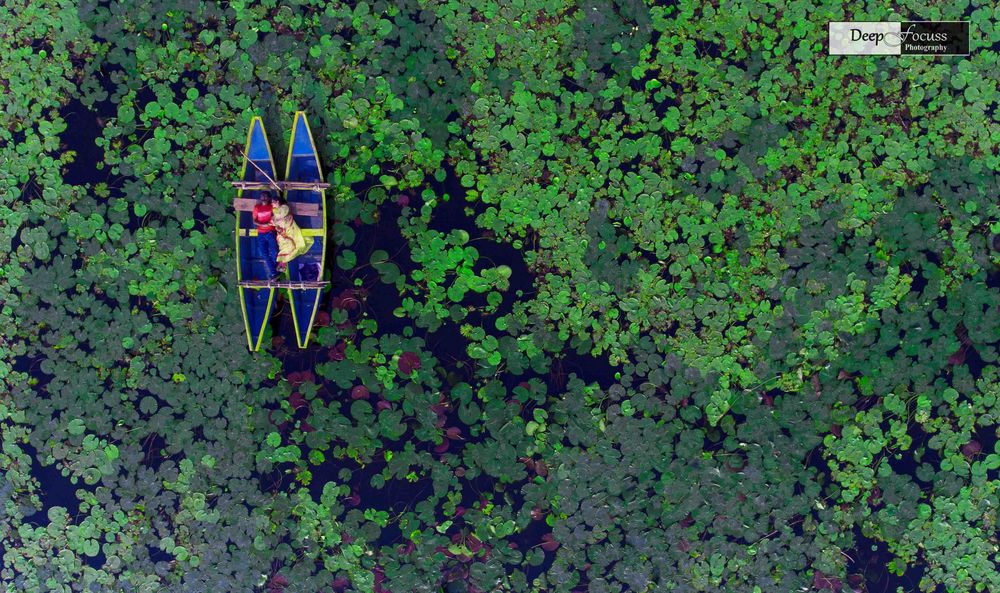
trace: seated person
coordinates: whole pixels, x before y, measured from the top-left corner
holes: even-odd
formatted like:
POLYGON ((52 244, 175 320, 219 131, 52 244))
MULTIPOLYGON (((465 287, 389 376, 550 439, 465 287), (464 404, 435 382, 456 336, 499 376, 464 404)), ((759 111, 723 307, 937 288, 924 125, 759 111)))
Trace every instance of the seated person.
POLYGON ((278 248, 273 221, 273 212, 271 196, 270 192, 265 191, 260 194, 258 201, 253 210, 253 220, 257 230, 257 237, 253 244, 256 250, 255 256, 262 261, 265 269, 266 280, 273 281, 278 279, 279 275, 275 270, 275 264, 278 254, 278 248))
POLYGON ((292 214, 288 205, 279 201, 273 208, 274 217, 273 222, 277 232, 277 241, 278 251, 276 259, 279 273, 284 272, 288 262, 309 250, 313 243, 313 237, 304 237, 292 214))

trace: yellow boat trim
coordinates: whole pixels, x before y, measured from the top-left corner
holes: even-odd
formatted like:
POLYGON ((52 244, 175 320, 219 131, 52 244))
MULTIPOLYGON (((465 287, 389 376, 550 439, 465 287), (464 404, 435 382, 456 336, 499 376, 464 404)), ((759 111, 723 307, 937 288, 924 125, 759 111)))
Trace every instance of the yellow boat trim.
MULTIPOLYGON (((325 229, 317 228, 309 228, 305 229, 300 229, 303 236, 306 237, 314 237, 325 236, 325 229)), ((239 231, 239 236, 244 237, 257 237, 259 234, 257 229, 241 229, 239 231)))
MULTIPOLYGON (((324 179, 316 145, 304 111, 295 111, 294 120, 286 163, 285 181, 288 181, 294 141, 301 113, 312 148, 320 180, 324 179)), ((294 327, 299 348, 303 349, 307 347, 315 317, 318 311, 319 300, 321 295, 321 290, 317 289, 314 305, 312 309, 312 315, 306 327, 307 333, 304 340, 302 339, 300 326, 297 318, 295 305, 291 306, 294 327)), ((326 213, 325 190, 320 190, 321 196, 320 207, 320 215, 323 220, 323 226, 321 230, 321 235, 308 235, 312 236, 326 236, 326 213)), ((324 241, 321 257, 320 270, 325 269, 325 258, 326 246, 324 241)), ((292 289, 288 288, 289 303, 292 304, 292 289)), ((304 235, 306 230, 316 231, 321 229, 302 229, 304 235)))

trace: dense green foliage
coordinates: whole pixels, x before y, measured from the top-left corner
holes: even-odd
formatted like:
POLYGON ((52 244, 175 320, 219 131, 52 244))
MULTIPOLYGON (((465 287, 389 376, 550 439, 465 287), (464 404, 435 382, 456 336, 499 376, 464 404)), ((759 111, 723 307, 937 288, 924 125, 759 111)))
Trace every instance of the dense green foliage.
POLYGON ((0 373, 0 581, 5 591, 316 591, 774 592, 859 588, 859 560, 879 545, 895 574, 918 574, 920 591, 999 591, 1000 336, 997 78, 1000 10, 988 3, 829 6, 686 2, 670 9, 635 0, 436 2, 119 2, 7 0, 0 10, 0 373), (268 352, 247 354, 234 283, 231 189, 251 115, 264 115, 275 155, 285 155, 284 133, 295 109, 307 110, 330 183, 331 279, 314 347, 291 353, 276 332, 268 352), (826 25, 833 20, 898 20, 972 20, 971 57, 852 58, 826 55, 826 25), (96 163, 67 148, 91 142, 66 128, 72 106, 101 113, 96 163), (60 476, 76 490, 69 503, 53 504, 60 476), (70 166, 93 171, 102 181, 73 181, 70 166))

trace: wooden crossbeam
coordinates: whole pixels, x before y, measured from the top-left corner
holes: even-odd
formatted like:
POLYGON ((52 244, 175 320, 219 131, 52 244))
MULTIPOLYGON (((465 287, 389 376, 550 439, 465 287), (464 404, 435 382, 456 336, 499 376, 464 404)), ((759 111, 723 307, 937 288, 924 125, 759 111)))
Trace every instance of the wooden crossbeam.
MULTIPOLYGON (((303 216, 319 216, 319 204, 304 202, 292 201, 287 203, 291 211, 294 215, 303 216)), ((249 198, 236 198, 233 202, 234 210, 252 212, 257 201, 249 198)))
POLYGON ((248 281, 243 281, 239 282, 239 286, 246 288, 279 288, 302 289, 309 289, 322 288, 330 284, 329 281, 277 281, 252 280, 248 281))
POLYGON ((233 181, 230 184, 239 189, 250 190, 267 189, 271 189, 276 186, 286 190, 306 190, 319 191, 331 187, 330 183, 322 182, 299 182, 279 181, 273 182, 233 181))

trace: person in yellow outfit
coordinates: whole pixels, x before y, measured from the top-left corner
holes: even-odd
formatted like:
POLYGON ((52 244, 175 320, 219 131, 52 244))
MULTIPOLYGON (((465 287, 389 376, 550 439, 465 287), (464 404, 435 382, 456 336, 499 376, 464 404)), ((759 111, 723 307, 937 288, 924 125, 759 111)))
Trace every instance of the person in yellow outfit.
POLYGON ((311 237, 304 237, 292 214, 288 205, 282 201, 277 201, 273 209, 273 224, 275 228, 278 248, 277 263, 277 268, 280 273, 285 271, 288 262, 307 251, 315 240, 311 237))

